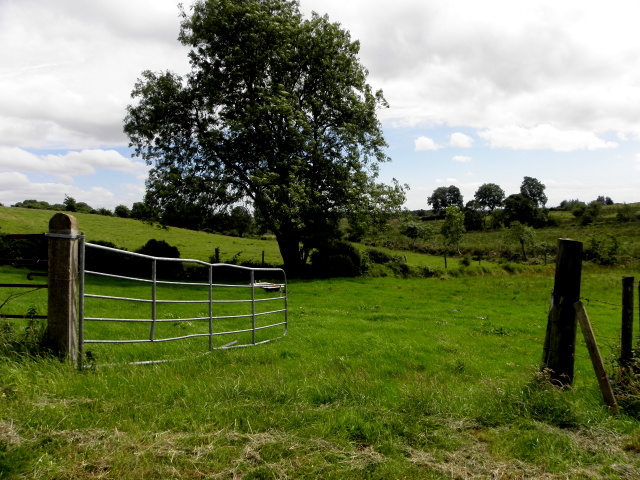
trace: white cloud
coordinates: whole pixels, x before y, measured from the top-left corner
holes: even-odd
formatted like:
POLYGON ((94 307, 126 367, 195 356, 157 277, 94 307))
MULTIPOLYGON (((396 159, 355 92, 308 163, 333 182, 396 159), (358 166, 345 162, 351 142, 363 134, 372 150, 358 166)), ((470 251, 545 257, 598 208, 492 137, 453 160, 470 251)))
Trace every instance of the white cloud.
POLYGON ((170 69, 185 73, 188 69, 186 50, 177 40, 179 20, 176 2, 144 0, 129 2, 123 0, 83 2, 72 0, 3 0, 0 4, 0 44, 12 46, 0 50, 0 128, 0 137, 0 143, 25 148, 94 148, 98 146, 123 146, 128 143, 122 131, 122 123, 135 81, 144 69, 159 70, 170 69))
POLYGON ((452 134, 451 133, 449 145, 453 147, 464 148, 470 148, 473 146, 474 142, 473 138, 460 132, 456 132, 452 134))
POLYGON ((72 177, 95 174, 97 168, 105 169, 134 174, 145 175, 149 168, 144 163, 134 161, 113 150, 83 150, 79 152, 72 151, 62 155, 37 155, 18 148, 0 146, 0 171, 8 172, 13 171, 35 172, 51 174, 68 183, 73 182, 72 177))
POLYGON ((452 160, 452 161, 457 162, 463 163, 467 163, 472 161, 472 157, 466 156, 454 156, 452 160))
POLYGON ((640 133, 640 116, 635 106, 640 104, 640 64, 632 60, 640 56, 640 44, 637 40, 637 20, 640 16, 640 3, 618 0, 602 3, 573 0, 538 0, 534 2, 508 2, 503 0, 438 2, 433 0, 400 0, 390 9, 369 0, 322 0, 301 0, 302 10, 309 13, 312 9, 328 14, 361 41, 361 59, 370 72, 370 80, 375 88, 382 88, 391 108, 380 113, 386 119, 397 119, 393 124, 414 123, 416 118, 427 118, 434 123, 485 129, 506 125, 552 124, 563 130, 579 129, 596 134, 606 131, 640 133))
POLYGON ((85 202, 95 208, 113 208, 119 203, 111 191, 102 187, 92 187, 88 191, 74 186, 61 183, 44 183, 32 182, 25 174, 16 172, 0 172, 0 201, 3 205, 8 206, 27 199, 35 199, 53 204, 61 204, 66 194, 80 201, 85 202))
POLYGON ((498 127, 492 127, 483 131, 479 132, 479 136, 489 141, 492 148, 507 148, 515 150, 540 150, 545 149, 560 152, 567 152, 579 150, 595 150, 617 148, 617 143, 603 140, 592 133, 578 130, 562 130, 547 124, 529 128, 516 126, 498 127))
POLYGON ((436 144, 436 143, 433 139, 423 136, 419 136, 415 141, 415 151, 431 151, 440 149, 442 147, 436 144))

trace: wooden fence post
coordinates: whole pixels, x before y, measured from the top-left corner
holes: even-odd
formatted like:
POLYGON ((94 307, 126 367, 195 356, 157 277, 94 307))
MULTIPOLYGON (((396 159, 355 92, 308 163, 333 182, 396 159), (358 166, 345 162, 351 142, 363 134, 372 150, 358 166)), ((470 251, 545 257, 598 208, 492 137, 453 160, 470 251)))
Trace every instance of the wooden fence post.
POLYGON ((634 304, 634 277, 623 277, 622 308, 621 346, 620 364, 624 365, 628 365, 633 356, 633 338, 634 304))
POLYGON ((75 363, 77 359, 77 296, 78 274, 78 227, 76 217, 63 213, 56 213, 49 222, 49 235, 48 260, 49 268, 48 279, 49 283, 48 294, 48 322, 46 334, 47 345, 52 349, 54 353, 75 363))
POLYGON ((577 321, 575 304, 580 298, 581 271, 582 265, 582 242, 566 239, 558 239, 558 256, 556 262, 555 277, 551 308, 549 312, 546 334, 543 351, 542 368, 550 371, 551 379, 562 386, 568 386, 572 384, 574 375, 574 362, 577 328, 577 321))

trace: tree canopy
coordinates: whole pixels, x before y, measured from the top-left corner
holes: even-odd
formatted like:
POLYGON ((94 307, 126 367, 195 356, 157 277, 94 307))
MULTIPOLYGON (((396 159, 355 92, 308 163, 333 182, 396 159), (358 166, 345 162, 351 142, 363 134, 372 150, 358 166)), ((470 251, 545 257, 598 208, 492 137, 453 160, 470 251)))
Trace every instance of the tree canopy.
POLYGON ((495 209, 502 206, 505 199, 505 193, 501 187, 493 183, 488 183, 481 185, 475 193, 474 198, 478 205, 483 209, 485 209, 491 212, 495 209))
POLYGON ((448 206, 456 206, 461 210, 463 207, 463 197, 458 187, 451 185, 448 187, 439 187, 435 189, 430 197, 428 197, 428 204, 432 206, 433 211, 437 214, 444 214, 448 206))
POLYGON ((525 176, 521 185, 520 194, 532 201, 536 207, 542 208, 546 205, 547 201, 547 197, 544 192, 547 187, 535 178, 526 176, 525 176))
POLYGON ((367 82, 367 70, 358 62, 359 42, 351 40, 349 33, 326 17, 315 14, 309 19, 302 18, 296 0, 197 0, 189 13, 181 8, 182 21, 179 40, 189 48, 190 72, 183 77, 171 72, 144 72, 131 93, 138 103, 129 106, 124 128, 136 153, 153 166, 147 185, 147 199, 154 200, 159 210, 186 207, 206 212, 232 208, 243 202, 257 212, 255 216, 275 235, 286 267, 296 272, 312 250, 339 238, 339 220, 349 218, 358 223, 371 213, 397 213, 404 201, 404 189, 394 181, 392 185, 377 184, 378 164, 389 160, 383 151, 386 146, 375 111, 387 105, 381 91, 374 92, 367 82))

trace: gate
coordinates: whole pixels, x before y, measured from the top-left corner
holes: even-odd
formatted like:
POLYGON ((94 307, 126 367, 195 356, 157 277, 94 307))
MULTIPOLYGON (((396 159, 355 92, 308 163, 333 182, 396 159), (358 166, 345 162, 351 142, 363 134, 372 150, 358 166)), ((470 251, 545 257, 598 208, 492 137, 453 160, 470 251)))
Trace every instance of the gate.
POLYGON ((79 247, 79 365, 96 364, 109 357, 116 363, 156 363, 175 360, 195 352, 206 353, 216 350, 260 345, 285 336, 288 328, 288 299, 286 274, 281 268, 254 268, 225 264, 214 264, 192 259, 156 257, 85 242, 82 238, 79 247), (118 347, 123 351, 116 353, 118 347))

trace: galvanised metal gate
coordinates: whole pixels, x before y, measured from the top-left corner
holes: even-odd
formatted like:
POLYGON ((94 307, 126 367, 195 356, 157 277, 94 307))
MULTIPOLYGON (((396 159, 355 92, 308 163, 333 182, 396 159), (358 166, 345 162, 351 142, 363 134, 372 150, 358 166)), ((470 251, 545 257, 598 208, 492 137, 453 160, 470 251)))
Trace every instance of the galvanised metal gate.
MULTIPOLYGON (((156 257, 89 243, 81 239, 79 255, 80 270, 79 349, 80 366, 93 357, 86 347, 90 345, 156 344, 197 339, 204 339, 203 351, 253 346, 266 343, 286 335, 288 327, 288 298, 286 274, 281 268, 253 268, 235 265, 207 263, 199 260, 156 257), (110 263, 128 266, 135 262, 139 271, 147 270, 148 274, 119 274, 87 269, 87 254, 91 249, 107 253, 114 259, 110 263), (162 273, 161 265, 189 265, 198 275, 183 273, 179 276, 188 278, 166 279, 166 267, 162 273), (89 338, 88 325, 106 323, 119 328, 96 328, 93 333, 107 338, 89 338), (131 310, 137 313, 134 318, 118 318, 113 313, 123 310, 131 317, 131 310), (102 278, 101 282, 88 282, 87 278, 102 278), (132 334, 127 333, 130 325, 137 325, 132 334), (170 327, 164 332, 157 331, 164 326, 170 327), (108 289, 111 294, 107 295, 99 289, 108 289), (135 307, 120 307, 124 303, 135 307), (226 341, 230 337, 236 340, 226 341)), ((169 359, 127 362, 132 363, 158 363, 169 359)))

